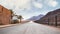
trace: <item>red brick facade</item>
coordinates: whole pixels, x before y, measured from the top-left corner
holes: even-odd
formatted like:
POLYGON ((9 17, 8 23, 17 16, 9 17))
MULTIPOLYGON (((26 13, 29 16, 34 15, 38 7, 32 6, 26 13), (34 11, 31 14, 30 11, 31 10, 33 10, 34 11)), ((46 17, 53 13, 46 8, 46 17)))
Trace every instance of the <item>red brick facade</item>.
POLYGON ((10 10, 9 10, 6 8, 0 5, 0 24, 7 24, 11 23, 11 14, 10 10))

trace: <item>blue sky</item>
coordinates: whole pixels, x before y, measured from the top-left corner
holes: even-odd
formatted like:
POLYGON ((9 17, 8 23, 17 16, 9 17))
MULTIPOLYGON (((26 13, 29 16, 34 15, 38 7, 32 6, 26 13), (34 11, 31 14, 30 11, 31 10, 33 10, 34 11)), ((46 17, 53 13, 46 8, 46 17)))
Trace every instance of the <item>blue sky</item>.
POLYGON ((22 15, 25 19, 29 18, 33 16, 38 16, 36 15, 42 14, 46 15, 49 11, 52 11, 56 9, 60 8, 60 0, 0 0, 0 4, 5 7, 9 9, 12 9, 14 12, 15 13, 18 15, 22 15))

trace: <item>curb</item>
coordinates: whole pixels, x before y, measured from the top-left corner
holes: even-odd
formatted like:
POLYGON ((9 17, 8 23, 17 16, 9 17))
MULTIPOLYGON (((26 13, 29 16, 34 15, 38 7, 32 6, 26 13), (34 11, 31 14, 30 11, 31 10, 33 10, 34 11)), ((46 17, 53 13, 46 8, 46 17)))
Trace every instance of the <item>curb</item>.
POLYGON ((0 28, 4 28, 14 26, 19 24, 10 24, 8 25, 1 25, 0 28))

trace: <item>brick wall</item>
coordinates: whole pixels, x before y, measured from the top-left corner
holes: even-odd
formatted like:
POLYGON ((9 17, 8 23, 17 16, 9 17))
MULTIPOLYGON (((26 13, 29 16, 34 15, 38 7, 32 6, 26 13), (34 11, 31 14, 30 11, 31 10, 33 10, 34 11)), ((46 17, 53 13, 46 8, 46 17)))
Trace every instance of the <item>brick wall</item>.
POLYGON ((9 24, 11 21, 11 14, 10 10, 9 10, 6 8, 0 5, 0 23, 3 24, 9 24))
POLYGON ((45 16, 40 19, 34 22, 43 23, 44 23, 47 24, 45 23, 49 24, 47 23, 52 24, 56 24, 57 21, 57 24, 60 24, 60 9, 58 9, 47 13, 45 16), (57 20, 56 18, 57 15, 57 20), (49 18, 49 23, 48 21, 49 18))

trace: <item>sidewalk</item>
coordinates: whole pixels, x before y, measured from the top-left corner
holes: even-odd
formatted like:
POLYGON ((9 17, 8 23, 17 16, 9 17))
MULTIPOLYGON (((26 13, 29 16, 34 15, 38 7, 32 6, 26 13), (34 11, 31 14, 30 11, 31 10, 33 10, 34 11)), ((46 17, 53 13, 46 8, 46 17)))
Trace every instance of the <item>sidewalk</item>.
POLYGON ((9 27, 14 26, 18 24, 9 24, 7 25, 0 25, 0 29, 1 28, 9 27))
POLYGON ((47 26, 53 28, 59 29, 60 31, 60 26, 55 26, 44 24, 41 25, 47 26))
POLYGON ((22 23, 12 24, 4 25, 0 25, 0 28, 11 27, 11 26, 15 26, 19 24, 24 24, 24 22, 22 23))

